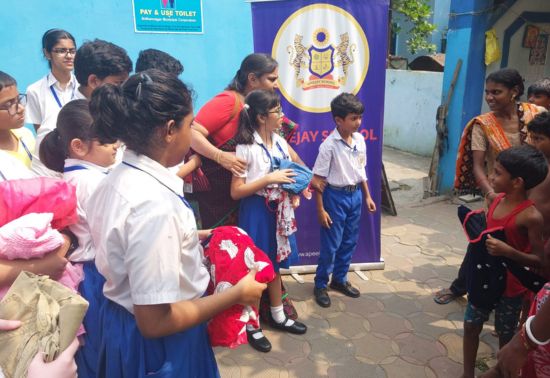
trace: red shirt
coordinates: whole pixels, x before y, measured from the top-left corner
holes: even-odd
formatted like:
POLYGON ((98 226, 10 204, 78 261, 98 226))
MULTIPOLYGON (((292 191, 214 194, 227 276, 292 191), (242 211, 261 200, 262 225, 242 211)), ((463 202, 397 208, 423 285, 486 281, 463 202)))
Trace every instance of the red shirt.
MULTIPOLYGON (((532 200, 526 200, 521 203, 512 211, 502 218, 493 218, 494 211, 502 199, 504 198, 505 194, 500 194, 493 202, 489 208, 487 215, 487 228, 489 229, 499 227, 503 227, 506 238, 506 243, 518 250, 525 253, 530 253, 531 246, 526 232, 521 232, 516 223, 516 219, 517 215, 534 204, 532 200)), ((507 283, 505 291, 503 295, 507 297, 514 297, 524 293, 528 290, 517 280, 517 278, 508 271, 507 274, 507 283)))
POLYGON ((235 91, 224 91, 213 98, 200 109, 195 118, 195 121, 207 129, 209 133, 209 137, 214 143, 215 147, 220 147, 235 136, 238 127, 240 110, 241 111, 244 105, 235 91))

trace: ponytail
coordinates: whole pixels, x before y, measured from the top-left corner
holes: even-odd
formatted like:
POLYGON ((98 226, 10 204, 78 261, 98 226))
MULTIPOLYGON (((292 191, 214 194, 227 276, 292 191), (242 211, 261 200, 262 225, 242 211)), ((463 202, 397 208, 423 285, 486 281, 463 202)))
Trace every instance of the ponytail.
POLYGON ((178 128, 183 118, 192 112, 192 91, 175 76, 155 69, 151 69, 131 76, 122 86, 105 85, 98 88, 93 92, 90 104, 90 109, 100 141, 104 139, 118 139, 125 143, 128 148, 139 154, 145 154, 159 142, 156 138, 156 131, 158 127, 163 127, 169 120, 174 120, 178 128))
POLYGON ((245 89, 248 83, 249 74, 254 74, 258 79, 263 75, 271 73, 278 67, 277 61, 267 54, 259 53, 254 53, 247 56, 242 62, 240 68, 236 73, 234 77, 225 90, 232 90, 245 95, 245 89))
POLYGON ((245 99, 245 104, 239 115, 239 124, 237 132, 235 136, 235 142, 238 144, 254 144, 254 133, 258 128, 257 120, 259 115, 267 115, 270 109, 280 105, 280 98, 275 92, 267 90, 254 90, 247 95, 245 99))
POLYGON ((111 84, 105 84, 93 91, 89 105, 90 111, 92 115, 94 126, 96 130, 97 136, 101 143, 111 140, 125 139, 126 135, 126 122, 129 117, 128 111, 129 105, 122 92, 122 87, 111 84))
POLYGON ((40 145, 39 150, 39 158, 42 163, 49 169, 58 172, 62 173, 64 169, 64 162, 67 156, 66 150, 62 143, 61 138, 57 129, 55 129, 47 134, 44 138, 40 145))

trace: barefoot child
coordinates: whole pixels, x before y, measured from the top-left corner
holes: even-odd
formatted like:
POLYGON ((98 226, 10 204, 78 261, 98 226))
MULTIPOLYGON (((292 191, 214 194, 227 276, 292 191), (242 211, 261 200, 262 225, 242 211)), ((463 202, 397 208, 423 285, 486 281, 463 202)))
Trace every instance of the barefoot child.
MULTIPOLYGON (((486 243, 487 250, 492 255, 506 257, 528 267, 538 268, 542 267, 543 241, 543 218, 531 200, 527 199, 527 191, 542 182, 548 173, 548 168, 546 160, 541 152, 530 146, 524 145, 502 151, 497 157, 493 172, 490 176, 491 188, 498 194, 491 204, 487 213, 487 229, 503 227, 507 242, 502 241, 489 237, 486 243)), ((499 347, 502 348, 513 336, 518 324, 524 294, 526 290, 511 273, 507 272, 506 288, 495 309, 495 328, 499 338, 499 347)), ((480 333, 484 322, 488 320, 490 311, 474 307, 469 301, 464 316, 464 337, 463 342, 464 364, 464 377, 473 377, 480 333)))

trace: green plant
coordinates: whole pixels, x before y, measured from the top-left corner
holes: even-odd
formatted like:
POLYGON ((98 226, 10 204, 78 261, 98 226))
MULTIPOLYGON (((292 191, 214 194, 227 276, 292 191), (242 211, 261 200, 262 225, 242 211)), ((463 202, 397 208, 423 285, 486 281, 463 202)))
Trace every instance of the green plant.
MULTIPOLYGON (((426 0, 391 0, 390 5, 392 12, 396 12, 402 14, 413 26, 408 32, 408 38, 406 42, 408 48, 411 53, 415 54, 421 51, 426 51, 429 53, 435 52, 436 46, 428 41, 428 39, 436 28, 436 26, 428 21, 431 14, 431 9, 426 0)), ((397 23, 392 20, 391 27, 393 32, 398 33, 401 29, 397 23)))

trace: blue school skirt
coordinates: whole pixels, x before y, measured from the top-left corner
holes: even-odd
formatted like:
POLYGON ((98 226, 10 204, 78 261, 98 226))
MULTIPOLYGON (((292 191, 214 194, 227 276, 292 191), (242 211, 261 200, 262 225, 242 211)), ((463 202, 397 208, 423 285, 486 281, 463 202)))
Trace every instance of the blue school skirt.
POLYGON ((89 302, 89 306, 84 318, 83 323, 86 333, 81 337, 85 344, 79 348, 75 356, 75 360, 77 365, 79 378, 95 378, 101 339, 100 312, 102 306, 106 303, 106 299, 103 294, 104 277, 98 271, 94 261, 83 262, 84 279, 79 286, 79 294, 89 302))
POLYGON ((143 337, 137 326, 135 317, 123 307, 107 299, 101 313, 101 322, 103 330, 97 373, 97 377, 113 378, 186 377, 220 377, 213 351, 211 347, 207 332, 207 324, 203 323, 187 330, 166 337, 149 339, 143 337))
POLYGON ((267 203, 265 197, 257 195, 252 195, 241 200, 239 211, 239 227, 246 231, 253 240, 257 247, 264 251, 273 263, 275 272, 279 272, 280 267, 288 269, 290 265, 298 261, 298 251, 295 233, 289 237, 289 241, 291 249, 291 253, 288 258, 278 263, 277 258, 276 225, 276 217, 277 201, 271 201, 267 203))

